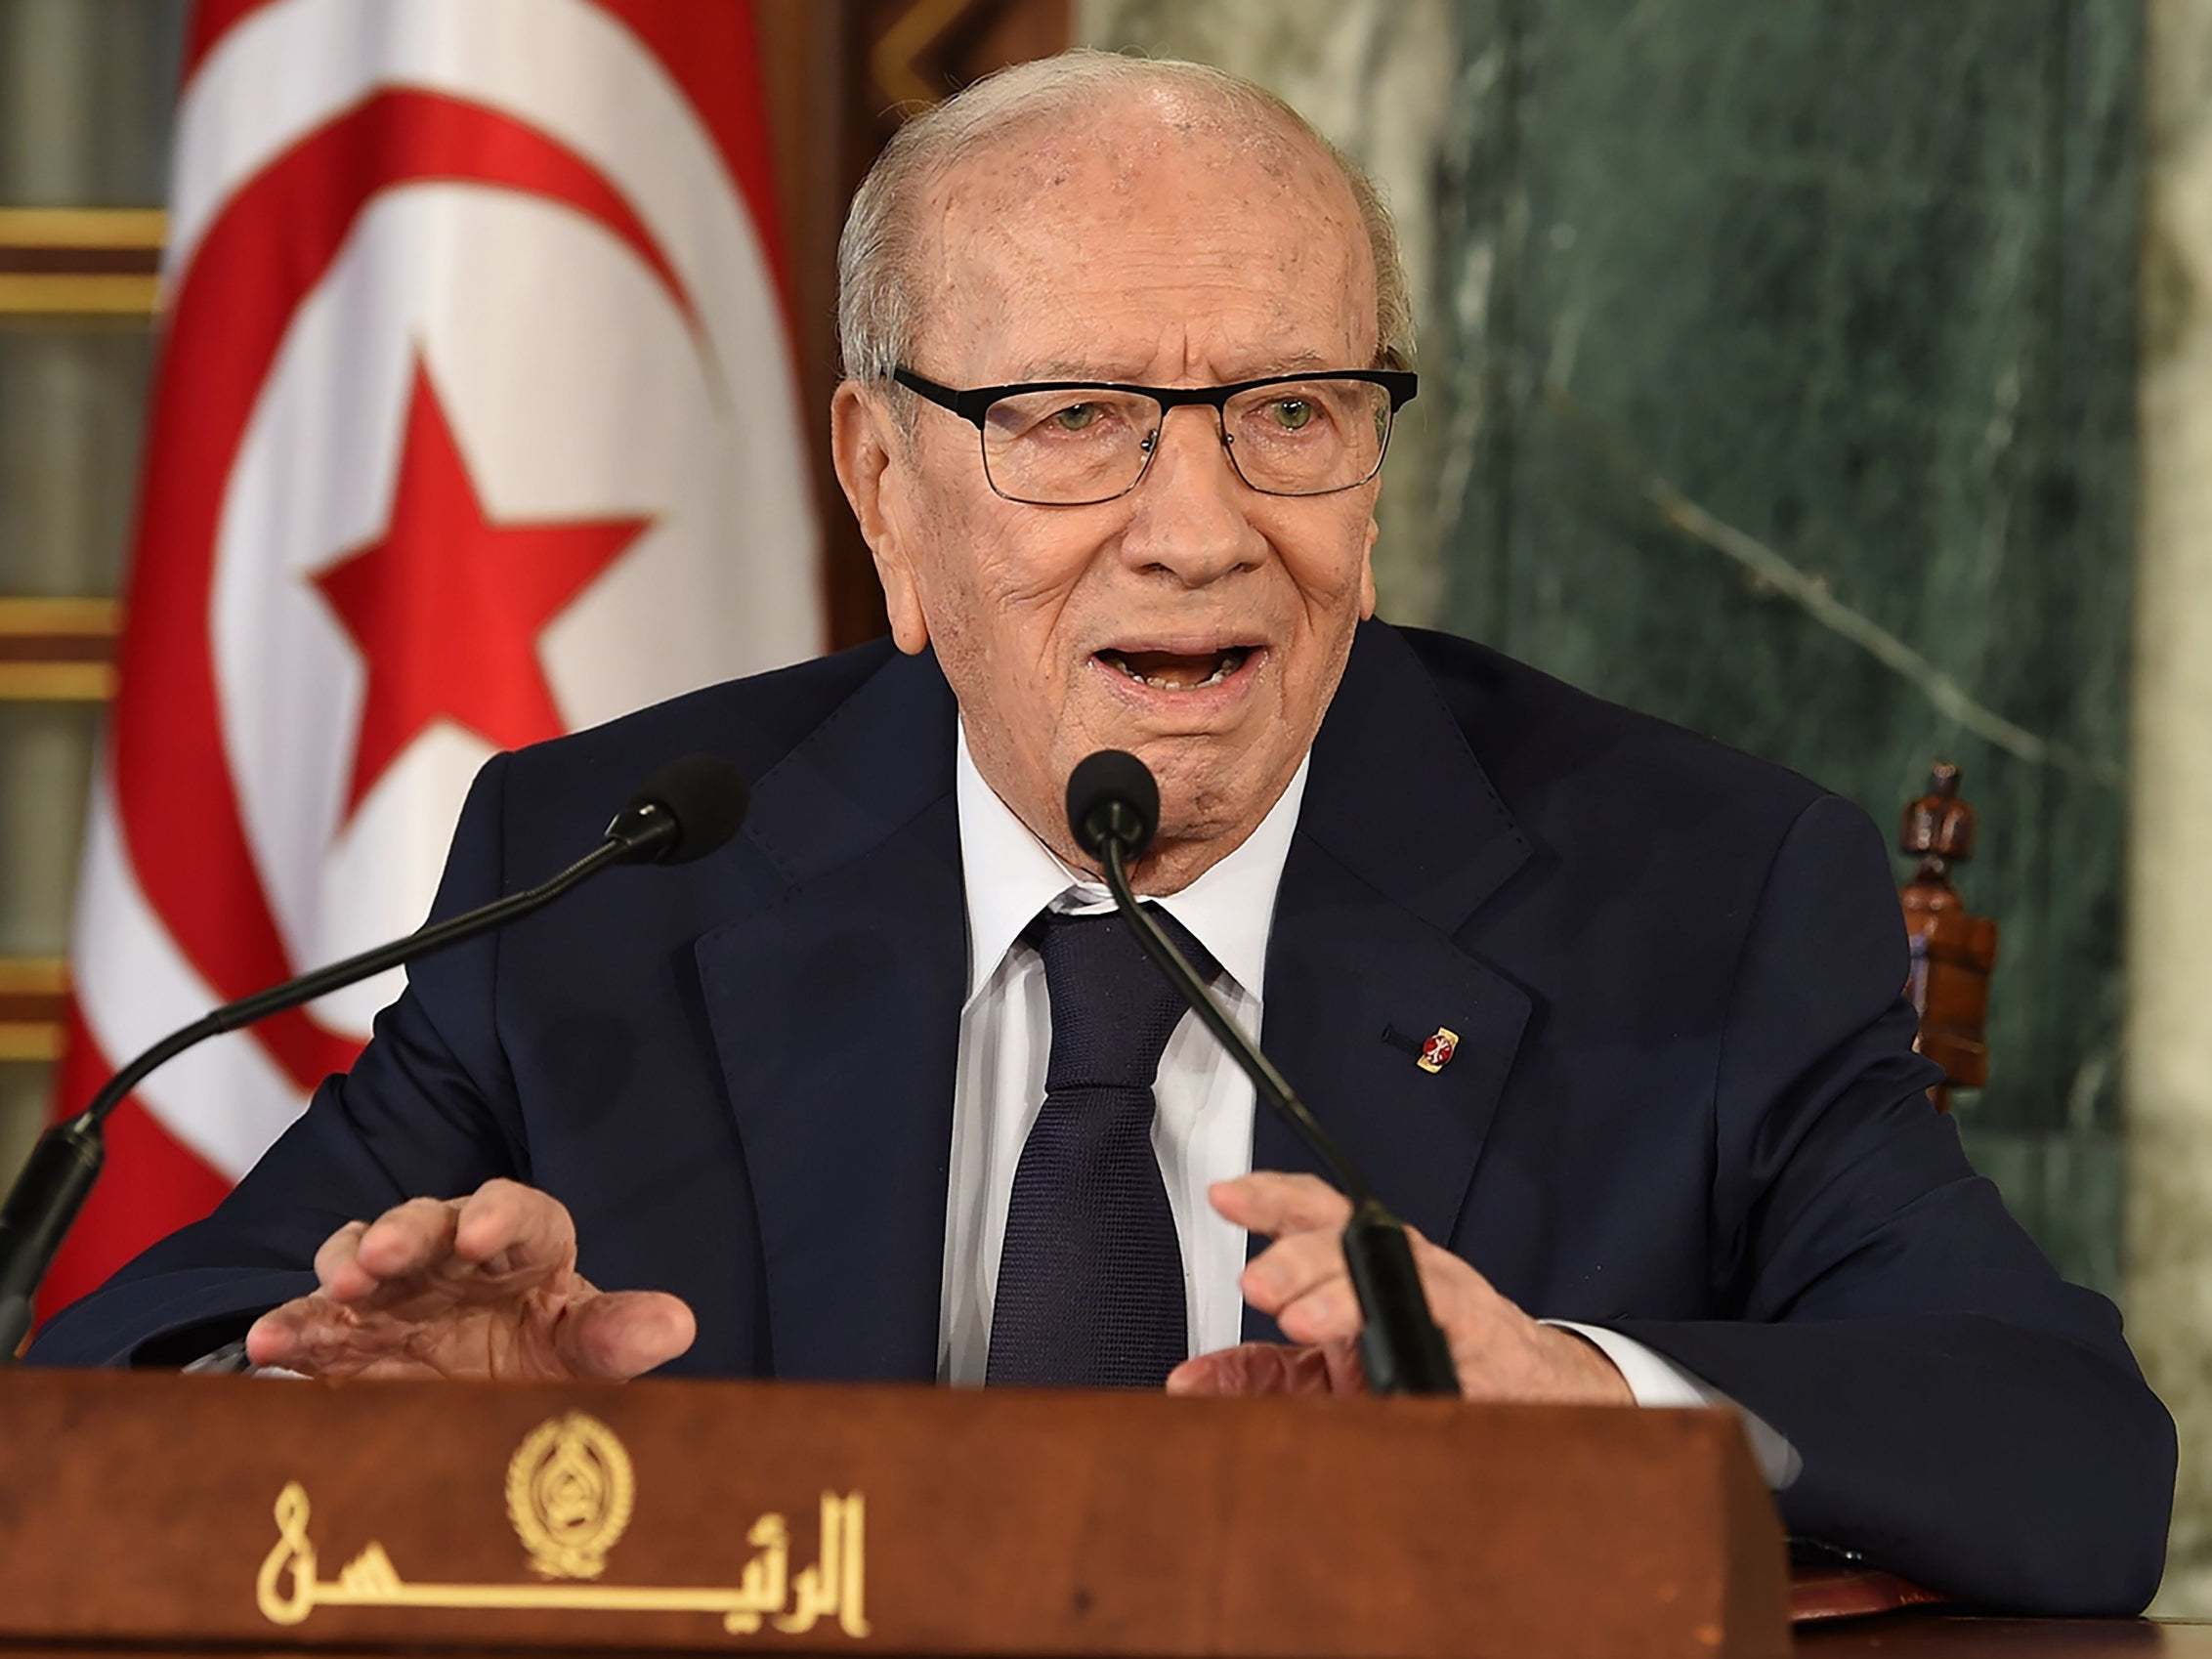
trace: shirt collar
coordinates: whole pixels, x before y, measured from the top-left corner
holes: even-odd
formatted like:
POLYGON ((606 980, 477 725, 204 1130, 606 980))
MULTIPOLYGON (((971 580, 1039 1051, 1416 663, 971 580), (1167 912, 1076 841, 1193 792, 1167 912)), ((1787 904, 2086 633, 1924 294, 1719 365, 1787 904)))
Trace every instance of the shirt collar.
MULTIPOLYGON (((1033 833, 983 780, 970 754, 962 720, 957 738, 956 795, 968 919, 969 962, 967 997, 971 1000, 993 978, 1013 943, 1041 911, 1065 897, 1082 909, 1111 904, 1103 884, 1070 868, 1033 833)), ((1267 815, 1245 841, 1177 894, 1154 899, 1200 942, 1243 991, 1260 997, 1274 906, 1311 765, 1308 754, 1267 815)))

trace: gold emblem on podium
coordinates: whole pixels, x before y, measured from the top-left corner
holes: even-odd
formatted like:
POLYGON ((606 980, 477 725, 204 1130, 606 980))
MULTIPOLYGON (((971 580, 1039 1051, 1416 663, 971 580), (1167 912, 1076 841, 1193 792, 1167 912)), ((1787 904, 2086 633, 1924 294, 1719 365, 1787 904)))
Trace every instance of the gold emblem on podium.
POLYGON ((518 1447, 507 1468, 505 1495, 508 1516, 535 1570, 548 1579, 596 1579, 603 1573, 607 1554, 628 1525, 636 1494, 630 1459, 617 1438, 602 1422, 576 1411, 539 1425, 518 1447))

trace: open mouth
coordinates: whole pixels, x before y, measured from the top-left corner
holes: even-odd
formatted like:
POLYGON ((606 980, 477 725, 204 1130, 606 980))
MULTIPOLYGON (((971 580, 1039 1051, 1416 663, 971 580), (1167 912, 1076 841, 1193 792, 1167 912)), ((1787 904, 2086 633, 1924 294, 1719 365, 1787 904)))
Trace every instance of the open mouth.
POLYGON ((1181 654, 1164 651, 1104 649, 1095 654, 1100 662, 1138 683, 1163 691, 1190 691, 1222 684, 1245 664, 1255 648, 1248 645, 1234 645, 1195 654, 1181 654))

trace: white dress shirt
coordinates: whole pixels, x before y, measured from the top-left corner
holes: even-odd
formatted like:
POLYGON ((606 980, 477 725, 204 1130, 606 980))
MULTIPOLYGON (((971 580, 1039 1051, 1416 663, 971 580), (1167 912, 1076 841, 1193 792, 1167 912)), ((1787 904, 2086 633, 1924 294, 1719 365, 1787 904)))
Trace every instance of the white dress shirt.
MULTIPOLYGON (((1062 863, 991 789, 974 766, 962 724, 957 740, 956 792, 968 925, 968 977, 958 1035, 940 1323, 940 1380, 972 1386, 985 1381, 995 1293, 1016 1167, 1043 1099, 1051 1027, 1042 957, 1019 936, 1046 907, 1085 915, 1113 908, 1105 887, 1062 863)), ((1206 1198, 1210 1185, 1251 1171, 1255 1096, 1249 1081, 1190 1013, 1171 1034, 1156 1076, 1153 1140, 1185 1263, 1186 1329, 1194 1356, 1241 1341, 1247 1233, 1215 1212, 1206 1198)), ((1258 1038, 1266 953, 1277 893, 1306 785, 1309 759, 1248 839, 1178 893, 1156 900, 1221 964, 1213 990, 1238 1027, 1258 1038)), ((1727 1398, 1638 1342, 1611 1331, 1558 1322, 1592 1341, 1618 1367, 1640 1407, 1730 1406, 1727 1398)), ((1767 1425, 1745 1413, 1754 1451, 1770 1487, 1785 1487, 1799 1471, 1797 1452, 1767 1425)))

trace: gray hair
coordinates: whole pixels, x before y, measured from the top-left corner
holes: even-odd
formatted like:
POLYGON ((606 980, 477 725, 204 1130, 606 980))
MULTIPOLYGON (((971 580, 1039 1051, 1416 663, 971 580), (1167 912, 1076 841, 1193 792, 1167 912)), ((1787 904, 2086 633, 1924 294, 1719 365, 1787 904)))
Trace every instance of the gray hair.
POLYGON ((1192 93, 1229 110, 1284 126, 1311 143, 1339 168, 1357 205, 1372 258, 1377 290, 1378 367, 1412 367, 1414 344, 1410 296, 1393 221, 1375 184, 1363 169, 1314 129, 1294 107, 1265 88, 1212 66, 1178 60, 1149 60, 1081 49, 999 70, 907 121, 889 141, 853 198, 838 245, 838 332, 844 374, 859 381, 887 381, 911 350, 919 317, 912 266, 915 204, 932 180, 1020 123, 1124 90, 1164 88, 1192 93))

